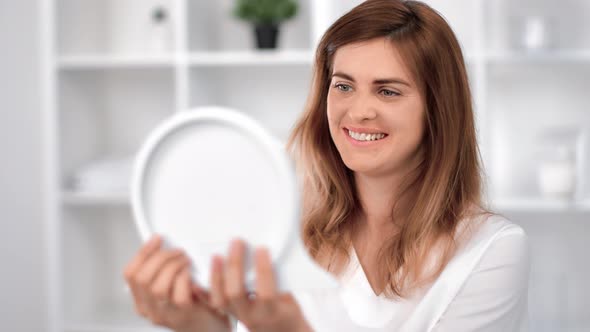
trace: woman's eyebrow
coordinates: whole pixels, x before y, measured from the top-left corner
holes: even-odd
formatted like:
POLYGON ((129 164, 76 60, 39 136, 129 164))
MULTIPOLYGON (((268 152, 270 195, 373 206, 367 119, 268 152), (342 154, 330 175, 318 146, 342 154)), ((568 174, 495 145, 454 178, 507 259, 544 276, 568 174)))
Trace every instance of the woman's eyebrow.
MULTIPOLYGON (((377 85, 386 84, 400 84, 405 85, 409 87, 411 87, 411 85, 407 82, 402 79, 398 78, 382 78, 378 79, 374 79, 373 84, 377 85)), ((352 82, 355 82, 354 78, 350 75, 342 72, 336 72, 332 74, 332 77, 339 77, 348 80, 352 82)))
POLYGON ((351 76, 345 73, 341 72, 336 72, 332 74, 332 77, 339 77, 350 81, 355 82, 354 78, 351 76))
POLYGON ((383 79, 377 79, 373 81, 373 84, 379 85, 384 84, 400 84, 405 85, 409 87, 411 87, 411 85, 407 82, 399 78, 385 78, 383 79))

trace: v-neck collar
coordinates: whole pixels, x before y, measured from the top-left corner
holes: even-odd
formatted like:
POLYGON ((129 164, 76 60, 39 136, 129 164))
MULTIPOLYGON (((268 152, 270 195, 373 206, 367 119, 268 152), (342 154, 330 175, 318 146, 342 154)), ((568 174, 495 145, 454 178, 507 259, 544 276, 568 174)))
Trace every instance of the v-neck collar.
POLYGON ((360 283, 359 283, 365 291, 369 294, 377 298, 385 298, 383 290, 380 294, 376 294, 371 285, 368 279, 367 274, 362 265, 354 247, 351 244, 351 255, 350 253, 351 262, 350 267, 354 269, 355 276, 360 283))
POLYGON ((341 284, 339 294, 343 305, 352 321, 361 326, 375 328, 381 328, 387 326, 392 319, 396 312, 396 307, 400 306, 400 302, 387 298, 383 292, 379 295, 375 294, 361 265, 353 246, 351 249, 349 266, 341 276, 341 284))

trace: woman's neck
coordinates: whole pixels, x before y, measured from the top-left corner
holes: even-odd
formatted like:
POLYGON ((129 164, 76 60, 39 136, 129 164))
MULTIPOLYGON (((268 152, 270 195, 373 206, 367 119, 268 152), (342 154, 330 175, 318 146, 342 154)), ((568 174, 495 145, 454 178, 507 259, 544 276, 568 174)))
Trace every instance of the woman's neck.
POLYGON ((352 230, 352 244, 357 257, 369 284, 376 295, 381 294, 386 285, 386 280, 382 278, 379 273, 379 269, 378 254, 384 243, 394 234, 398 231, 398 225, 395 224, 393 218, 393 205, 396 201, 398 194, 396 189, 400 186, 400 180, 397 176, 392 176, 388 178, 375 178, 360 174, 355 173, 355 179, 358 197, 361 204, 361 208, 357 215, 353 216, 352 230))
POLYGON ((395 174, 386 178, 381 177, 377 178, 355 173, 355 182, 357 190, 357 194, 361 204, 361 210, 357 218, 359 222, 367 232, 369 234, 378 234, 385 230, 390 229, 393 225, 393 206, 398 197, 398 189, 401 183, 401 178, 395 174))
POLYGON ((359 224, 367 229, 367 235, 372 236, 385 233, 390 234, 391 229, 399 229, 404 220, 395 220, 393 208, 396 204, 395 218, 404 217, 408 208, 404 200, 400 200, 403 188, 404 181, 408 179, 418 167, 423 157, 423 151, 420 149, 405 163, 389 174, 385 175, 381 174, 377 176, 355 172, 354 179, 357 192, 357 196, 361 205, 360 215, 354 217, 360 221, 359 224))

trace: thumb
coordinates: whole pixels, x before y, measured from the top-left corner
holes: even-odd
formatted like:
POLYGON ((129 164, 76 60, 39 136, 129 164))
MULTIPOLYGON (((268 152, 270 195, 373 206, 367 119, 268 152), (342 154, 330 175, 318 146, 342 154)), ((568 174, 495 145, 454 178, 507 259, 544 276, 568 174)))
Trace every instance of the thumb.
POLYGON ((209 301, 209 295, 207 291, 198 285, 194 284, 192 285, 192 289, 193 297, 194 297, 200 301, 202 301, 208 303, 209 301))

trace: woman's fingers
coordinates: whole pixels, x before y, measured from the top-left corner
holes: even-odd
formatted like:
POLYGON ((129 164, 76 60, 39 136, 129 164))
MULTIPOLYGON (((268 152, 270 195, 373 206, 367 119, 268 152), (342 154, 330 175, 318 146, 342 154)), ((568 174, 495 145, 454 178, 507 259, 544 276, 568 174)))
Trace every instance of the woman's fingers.
POLYGON ((176 249, 174 250, 161 250, 151 256, 140 269, 136 278, 135 279, 136 286, 143 303, 144 310, 153 322, 157 324, 165 324, 161 316, 161 309, 169 304, 165 301, 158 300, 152 290, 152 284, 159 273, 162 266, 181 255, 182 251, 176 249))
MULTIPOLYGON (((235 239, 231 244, 228 257, 226 261, 221 257, 216 255, 212 260, 210 283, 210 290, 208 294, 209 306, 218 313, 222 314, 231 313, 248 327, 272 325, 272 320, 280 313, 296 314, 297 308, 293 301, 288 302, 288 298, 283 298, 279 295, 271 257, 267 249, 260 248, 255 251, 256 293, 256 298, 252 300, 248 298, 245 280, 245 258, 247 250, 245 242, 235 239)), ((190 290, 191 294, 205 294, 193 285, 190 290)), ((289 316, 282 320, 292 320, 289 316)), ((274 330, 282 330, 285 328, 281 327, 274 330)))
POLYGON ((195 284, 191 282, 192 292, 192 296, 195 298, 199 301, 203 302, 209 305, 210 303, 210 292, 195 284))
MULTIPOLYGON (((164 326, 173 330, 208 330, 212 328, 216 330, 226 327, 227 316, 221 317, 215 314, 204 301, 200 301, 198 297, 205 298, 207 293, 192 282, 190 274, 190 262, 187 256, 180 250, 171 250, 162 248, 162 241, 159 236, 155 236, 143 245, 136 255, 126 267, 123 274, 130 287, 137 311, 155 324, 164 326)), ((222 280, 216 283, 219 297, 223 299, 223 261, 219 260, 216 265, 217 266, 214 280, 222 280)))
POLYGON ((246 252, 246 248, 245 244, 242 240, 236 239, 231 244, 225 271, 225 293, 229 302, 229 306, 236 315, 240 316, 243 312, 249 308, 249 302, 247 296, 245 284, 244 261, 246 252))
POLYGON ((223 312, 225 309, 227 301, 224 292, 224 265, 222 257, 216 255, 212 259, 211 273, 210 280, 211 287, 210 296, 210 303, 212 307, 218 311, 223 312))
POLYGON ((276 281, 270 255, 267 249, 257 248, 255 252, 255 262, 256 280, 255 284, 256 294, 256 306, 258 314, 262 316, 266 316, 270 315, 276 302, 277 296, 277 292, 276 281))
POLYGON ((132 282, 138 271, 147 259, 160 248, 161 244, 161 238, 155 234, 149 241, 144 244, 136 255, 126 267, 124 271, 124 277, 128 282, 132 282))
POLYGON ((126 267, 124 270, 124 277, 131 291, 136 309, 139 314, 146 316, 148 312, 148 307, 145 299, 147 296, 144 291, 137 286, 136 280, 140 269, 143 265, 151 256, 157 252, 161 245, 161 237, 155 234, 149 241, 144 244, 136 255, 126 267))
POLYGON ((187 263, 182 261, 182 250, 166 250, 162 249, 162 241, 161 237, 156 235, 143 245, 137 254, 127 266, 124 272, 125 277, 130 287, 138 313, 144 316, 148 316, 158 310, 158 304, 166 302, 169 298, 170 294, 172 281, 174 274, 178 273, 181 265, 187 263))
POLYGON ((263 301, 273 299, 277 293, 277 289, 275 276, 269 251, 263 248, 258 248, 255 253, 256 289, 256 299, 263 301))
POLYGON ((190 274, 190 265, 184 265, 183 269, 182 269, 174 282, 172 292, 172 300, 174 304, 180 308, 188 309, 193 305, 192 288, 191 290, 192 284, 190 274))
POLYGON ((245 244, 239 240, 235 240, 231 243, 227 261, 225 267, 225 289, 226 293, 229 297, 234 298, 245 294, 245 288, 243 280, 244 276, 244 265, 243 263, 245 251, 245 244))
POLYGON ((136 278, 135 277, 135 282, 141 287, 146 289, 150 289, 150 287, 155 278, 160 271, 161 267, 165 265, 169 261, 174 259, 182 255, 182 251, 178 249, 172 250, 163 250, 158 252, 150 257, 144 264, 140 269, 136 278))
POLYGON ((172 288, 174 284, 175 280, 179 274, 190 262, 188 258, 184 255, 180 255, 166 262, 164 266, 162 266, 160 271, 156 277, 151 287, 151 292, 155 298, 161 301, 170 301, 172 293, 172 288))

